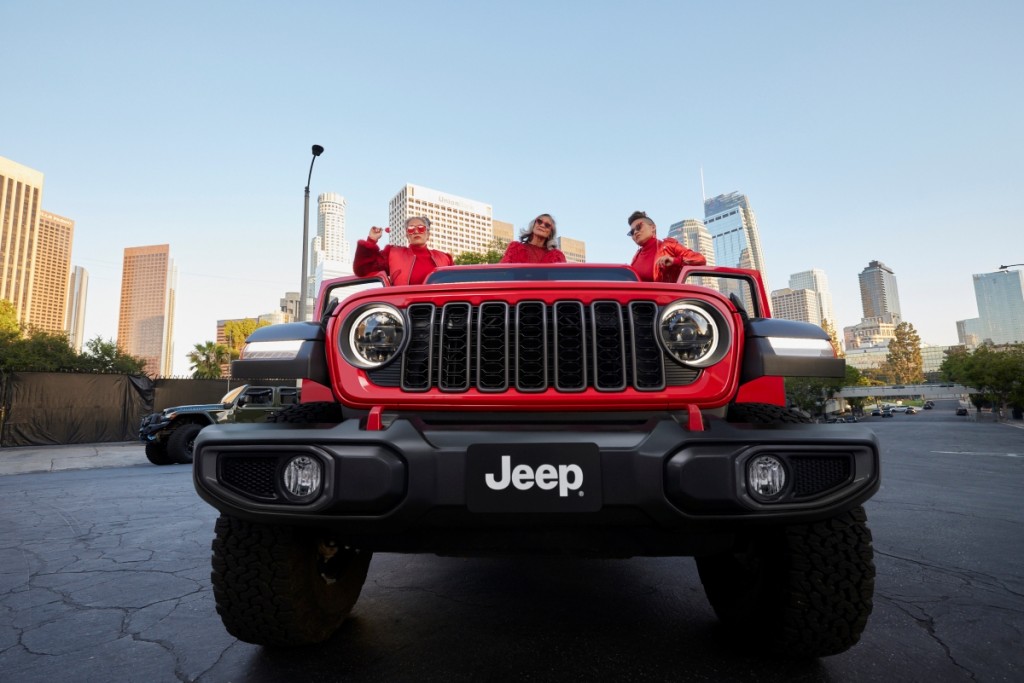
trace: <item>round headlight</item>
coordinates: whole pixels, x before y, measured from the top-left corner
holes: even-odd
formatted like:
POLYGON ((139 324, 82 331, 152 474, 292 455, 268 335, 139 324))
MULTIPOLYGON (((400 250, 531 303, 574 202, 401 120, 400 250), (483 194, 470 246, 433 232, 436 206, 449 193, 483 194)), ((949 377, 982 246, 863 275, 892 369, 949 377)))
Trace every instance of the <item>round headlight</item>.
POLYGON ((704 367, 718 360, 717 352, 720 341, 718 326, 707 311, 695 305, 687 303, 675 303, 665 309, 661 316, 659 326, 659 335, 665 349, 678 361, 696 367, 704 367))
POLYGON ((321 463, 315 458, 309 456, 301 455, 293 458, 286 464, 283 474, 283 482, 284 488, 290 496, 298 502, 308 502, 320 494, 323 473, 321 463))
POLYGON ((752 458, 747 467, 750 491, 760 497, 771 498, 777 496, 784 490, 786 482, 786 472, 783 464, 780 459, 770 455, 762 455, 752 458))
POLYGON ((400 311, 389 306, 379 305, 359 312, 349 328, 349 345, 351 352, 351 359, 356 365, 368 369, 380 367, 395 358, 401 349, 405 334, 405 323, 400 311))

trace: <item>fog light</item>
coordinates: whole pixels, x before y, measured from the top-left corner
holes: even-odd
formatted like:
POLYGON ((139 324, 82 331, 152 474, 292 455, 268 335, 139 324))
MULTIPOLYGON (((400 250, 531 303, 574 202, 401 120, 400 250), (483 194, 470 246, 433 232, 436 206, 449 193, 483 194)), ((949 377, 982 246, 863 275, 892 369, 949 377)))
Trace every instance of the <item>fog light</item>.
POLYGON ((748 479, 750 490, 758 496, 771 498, 779 495, 784 489, 786 482, 786 472, 783 464, 778 458, 768 455, 761 455, 752 459, 748 465, 748 479))
POLYGON ((322 468, 320 463, 317 459, 303 455, 292 458, 287 464, 284 470, 283 479, 285 489, 297 502, 303 502, 313 499, 320 493, 322 478, 322 468))

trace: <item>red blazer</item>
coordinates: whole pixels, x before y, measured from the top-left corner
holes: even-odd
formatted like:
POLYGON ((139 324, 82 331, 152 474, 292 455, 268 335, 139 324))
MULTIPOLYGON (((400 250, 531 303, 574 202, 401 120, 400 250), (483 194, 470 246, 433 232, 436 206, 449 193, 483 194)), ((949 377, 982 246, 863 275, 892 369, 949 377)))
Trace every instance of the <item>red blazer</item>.
POLYGON ((555 263, 566 263, 566 256, 558 249, 548 249, 527 244, 521 241, 514 241, 509 243, 500 263, 514 263, 529 264, 538 263, 542 264, 555 263))
MULTIPOLYGON (((653 281, 660 282, 675 282, 679 275, 683 265, 706 265, 706 259, 703 255, 686 247, 672 237, 657 241, 654 250, 653 281), (657 262, 664 256, 670 256, 673 260, 673 264, 669 266, 663 266, 657 262)), ((631 263, 631 267, 638 272, 642 280, 647 280, 637 266, 638 261, 645 250, 644 245, 636 252, 631 263)))
MULTIPOLYGON (((354 274, 361 276, 383 271, 388 275, 393 285, 423 284, 421 282, 409 283, 417 256, 413 250, 407 247, 388 245, 382 251, 376 242, 364 239, 358 241, 353 266, 354 274)), ((432 261, 431 271, 437 267, 453 265, 453 258, 448 254, 438 250, 426 249, 432 261)))

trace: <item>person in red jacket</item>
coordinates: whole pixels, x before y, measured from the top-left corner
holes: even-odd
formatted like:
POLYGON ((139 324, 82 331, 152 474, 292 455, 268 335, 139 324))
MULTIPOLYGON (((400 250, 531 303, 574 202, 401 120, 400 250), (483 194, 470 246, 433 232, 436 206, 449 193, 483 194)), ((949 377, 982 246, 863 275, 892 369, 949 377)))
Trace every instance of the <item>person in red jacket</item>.
POLYGON ((634 211, 627 220, 630 229, 627 233, 639 247, 631 262, 631 267, 638 275, 641 281, 654 282, 676 282, 683 265, 706 265, 706 260, 703 255, 686 247, 672 237, 661 240, 656 237, 656 224, 643 211, 634 211))
POLYGON ((430 223, 428 218, 421 216, 407 218, 405 225, 409 247, 390 245, 381 250, 377 244, 384 232, 383 228, 372 226, 366 240, 358 240, 352 269, 356 275, 363 276, 382 271, 388 275, 392 285, 422 284, 429 273, 438 267, 454 265, 452 257, 444 252, 427 248, 430 223))
POLYGON ((555 246, 556 242, 556 227, 555 220, 549 213, 538 215, 522 233, 518 241, 514 241, 509 244, 500 262, 505 263, 541 264, 554 263, 566 263, 566 258, 563 252, 555 246))

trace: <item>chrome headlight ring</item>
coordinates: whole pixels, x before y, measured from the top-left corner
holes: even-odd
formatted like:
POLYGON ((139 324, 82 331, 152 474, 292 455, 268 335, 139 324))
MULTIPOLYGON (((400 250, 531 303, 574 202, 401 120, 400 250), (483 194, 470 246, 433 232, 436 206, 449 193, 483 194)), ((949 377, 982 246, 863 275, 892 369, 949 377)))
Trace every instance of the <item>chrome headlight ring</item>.
POLYGON ((354 366, 369 370, 376 369, 384 366, 400 356, 408 339, 406 318, 400 310, 388 304, 374 303, 361 307, 348 316, 339 334, 339 347, 345 359, 354 366))
POLYGON ((691 367, 702 368, 712 365, 724 357, 729 347, 728 326, 723 315, 716 309, 702 302, 679 300, 665 307, 658 318, 656 336, 665 351, 677 362, 691 367))

